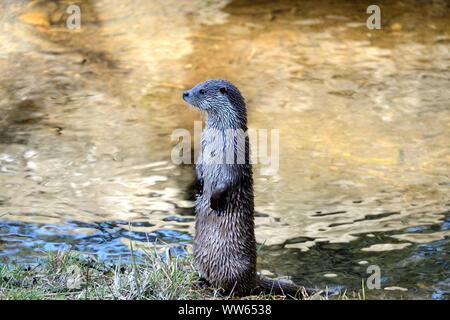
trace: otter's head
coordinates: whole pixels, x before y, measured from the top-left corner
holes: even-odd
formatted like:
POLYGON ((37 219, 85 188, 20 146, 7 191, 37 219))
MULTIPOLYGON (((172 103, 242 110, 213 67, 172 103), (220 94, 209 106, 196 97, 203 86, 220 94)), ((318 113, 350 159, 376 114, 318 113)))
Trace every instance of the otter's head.
POLYGON ((222 117, 238 118, 239 120, 246 119, 246 112, 245 101, 237 87, 225 80, 208 80, 198 84, 191 89, 184 91, 183 98, 186 102, 193 106, 206 111, 207 115, 211 117, 222 117))

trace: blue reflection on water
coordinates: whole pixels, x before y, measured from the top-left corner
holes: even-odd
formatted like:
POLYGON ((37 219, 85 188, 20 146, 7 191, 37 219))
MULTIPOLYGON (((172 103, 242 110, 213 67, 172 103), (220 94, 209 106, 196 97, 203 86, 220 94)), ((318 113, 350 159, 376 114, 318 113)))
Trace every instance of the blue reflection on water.
MULTIPOLYGON (((125 263, 131 255, 131 251, 127 244, 129 240, 145 243, 163 243, 176 244, 177 248, 172 249, 172 253, 184 253, 186 244, 193 239, 188 233, 169 229, 161 229, 150 232, 134 231, 132 226, 143 226, 148 227, 152 224, 144 223, 130 223, 120 220, 95 223, 90 223, 75 221, 68 221, 63 225, 49 224, 36 224, 17 221, 0 221, 0 264, 13 261, 26 263, 36 261, 37 256, 43 255, 47 252, 66 250, 73 250, 95 255, 100 260, 114 260, 118 258, 125 263)), ((140 251, 135 251, 134 254, 140 255, 140 251)))

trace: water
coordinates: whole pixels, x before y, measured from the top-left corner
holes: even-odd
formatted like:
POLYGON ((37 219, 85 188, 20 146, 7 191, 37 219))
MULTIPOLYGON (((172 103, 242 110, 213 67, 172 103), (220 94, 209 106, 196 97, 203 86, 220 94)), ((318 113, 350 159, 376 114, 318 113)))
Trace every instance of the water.
POLYGON ((176 127, 193 131, 193 122, 201 117, 180 100, 182 90, 208 78, 226 78, 237 84, 248 100, 250 128, 280 129, 280 163, 277 175, 263 176, 260 165, 255 166, 256 233, 258 242, 265 244, 258 266, 266 274, 289 275, 296 281, 319 287, 330 286, 358 290, 370 264, 380 266, 382 287, 402 287, 409 291, 370 290, 367 295, 381 297, 449 299, 450 288, 449 256, 450 194, 450 128, 450 10, 445 2, 426 3, 410 1, 382 3, 382 30, 366 29, 366 3, 322 1, 306 2, 194 1, 182 6, 176 1, 81 1, 82 30, 65 29, 65 1, 4 1, 0 5, 0 216, 0 257, 0 262, 31 262, 51 250, 72 249, 93 254, 104 260, 126 259, 130 246, 153 242, 159 247, 170 245, 175 251, 189 250, 193 232, 193 166, 171 164, 170 152, 176 142, 169 137, 176 127))

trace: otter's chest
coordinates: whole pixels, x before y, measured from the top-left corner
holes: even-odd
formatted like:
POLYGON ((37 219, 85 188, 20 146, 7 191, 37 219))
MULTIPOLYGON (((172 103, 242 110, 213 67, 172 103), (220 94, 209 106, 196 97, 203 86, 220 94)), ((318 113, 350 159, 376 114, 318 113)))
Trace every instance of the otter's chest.
POLYGON ((227 153, 233 153, 233 146, 232 141, 227 141, 224 133, 218 130, 205 129, 202 134, 202 147, 200 159, 200 163, 202 170, 202 177, 204 180, 217 181, 222 176, 227 173, 228 165, 232 164, 232 161, 227 161, 227 153))
POLYGON ((224 131, 206 128, 202 133, 202 139, 201 143, 202 147, 201 153, 202 155, 202 162, 204 165, 211 164, 226 164, 227 152, 233 152, 233 141, 228 140, 224 131))

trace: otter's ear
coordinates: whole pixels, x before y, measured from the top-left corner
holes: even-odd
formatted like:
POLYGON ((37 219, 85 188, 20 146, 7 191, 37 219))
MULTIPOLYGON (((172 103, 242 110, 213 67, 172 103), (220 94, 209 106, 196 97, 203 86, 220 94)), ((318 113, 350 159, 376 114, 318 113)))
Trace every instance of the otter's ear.
POLYGON ((222 94, 223 94, 227 93, 227 89, 224 87, 222 87, 219 89, 222 94))

